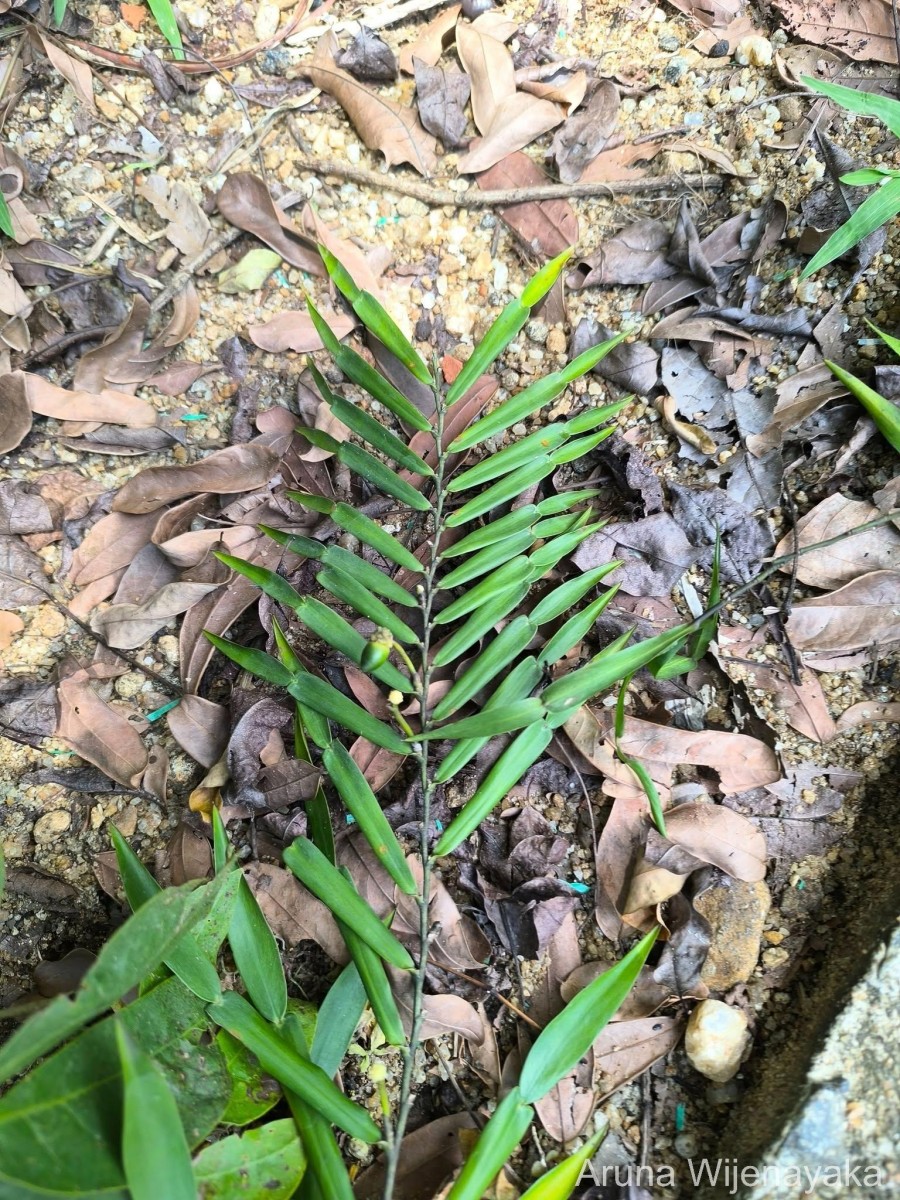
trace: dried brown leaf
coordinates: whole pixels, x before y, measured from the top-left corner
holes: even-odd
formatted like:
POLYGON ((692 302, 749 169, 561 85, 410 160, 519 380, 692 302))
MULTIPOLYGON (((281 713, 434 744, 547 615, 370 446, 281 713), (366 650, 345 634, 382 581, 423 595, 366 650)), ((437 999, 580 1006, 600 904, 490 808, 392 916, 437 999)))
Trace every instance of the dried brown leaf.
POLYGON ((154 512, 165 504, 185 496, 203 492, 223 494, 252 490, 264 485, 275 475, 281 455, 274 449, 268 435, 250 442, 216 451, 197 463, 184 466, 148 468, 131 478, 118 492, 113 502, 114 512, 144 514, 154 512))
POLYGON ((0 607, 10 608, 41 603, 47 598, 45 579, 42 561, 17 537, 0 534, 0 607))
POLYGON ((150 204, 161 218, 168 222, 165 232, 166 239, 189 259, 200 255, 212 237, 212 230, 209 220, 185 183, 168 180, 157 172, 144 175, 136 184, 136 192, 150 204))
POLYGON ((179 654, 181 678, 186 694, 196 693, 214 651, 213 646, 204 635, 205 629, 221 637, 245 610, 259 598, 258 588, 244 577, 238 577, 225 586, 221 586, 188 611, 182 623, 179 638, 179 654))
POLYGON ((138 428, 147 428, 157 425, 157 411, 148 402, 137 399, 128 393, 112 389, 105 389, 97 393, 81 390, 65 389, 38 375, 14 371, 13 376, 23 376, 25 394, 33 413, 65 421, 104 422, 138 428))
POLYGON ((363 738, 357 738, 350 748, 350 755, 362 772, 373 791, 378 792, 388 784, 406 760, 403 756, 377 746, 363 738))
POLYGON ((155 514, 134 515, 122 513, 112 513, 98 520, 75 551, 69 571, 69 582, 74 586, 82 586, 110 575, 129 565, 143 547, 149 543, 156 521, 155 514))
MULTIPOLYGON (((554 136, 551 146, 551 154, 556 162, 561 182, 573 183, 580 179, 586 168, 606 146, 618 123, 620 100, 618 90, 610 80, 601 80, 586 107, 580 112, 568 118, 554 136)), ((553 95, 547 99, 557 99, 553 95)))
POLYGON ((399 53, 399 65, 401 70, 407 74, 414 75, 414 59, 417 58, 430 66, 437 64, 445 46, 451 42, 458 17, 461 9, 461 5, 454 5, 442 10, 420 30, 415 40, 402 46, 399 53))
POLYGON ((567 1143, 583 1131, 596 1106, 597 1097, 591 1086, 580 1086, 579 1082, 589 1085, 592 1072, 593 1056, 589 1051, 588 1061, 575 1068, 547 1093, 534 1103, 535 1110, 545 1130, 552 1139, 559 1143, 567 1143))
POLYGON ((860 702, 850 707, 837 719, 837 734, 843 734, 862 725, 881 722, 900 722, 900 702, 886 702, 882 703, 868 702, 860 702))
POLYGON ((334 962, 345 963, 349 957, 342 937, 329 909, 322 902, 299 883, 290 871, 267 863, 253 862, 244 868, 245 877, 274 933, 291 948, 303 941, 315 941, 334 962))
POLYGON ((481 139, 474 142, 471 149, 459 159, 457 166, 461 174, 484 172, 511 153, 528 145, 542 134, 556 127, 564 118, 564 109, 558 105, 523 92, 519 92, 501 101, 488 128, 481 139))
POLYGON ((725 806, 703 801, 680 804, 666 813, 667 839, 703 861, 718 867, 734 878, 753 882, 765 878, 767 855, 765 836, 747 819, 725 806))
POLYGON ((470 96, 471 85, 468 76, 455 68, 446 68, 436 65, 431 66, 418 59, 414 59, 417 105, 420 119, 424 128, 439 139, 446 147, 453 148, 463 145, 467 122, 465 108, 470 96))
POLYGON ((189 825, 182 821, 176 827, 168 843, 169 866, 172 886, 177 886, 194 879, 204 879, 209 875, 212 865, 212 854, 209 840, 189 825))
POLYGON ((138 788, 149 759, 147 751, 134 727, 122 714, 105 703, 92 688, 88 672, 79 670, 61 681, 58 688, 60 711, 58 734, 77 754, 100 769, 105 775, 126 787, 138 788))
POLYGON ((143 645, 161 629, 216 588, 217 584, 176 581, 165 585, 143 603, 114 604, 96 614, 91 623, 91 627, 106 640, 111 647, 122 649, 134 649, 143 645))
POLYGON ((594 1061, 594 1083, 602 1101, 623 1085, 640 1075, 677 1045, 681 1035, 682 1025, 677 1019, 668 1017, 647 1017, 638 1019, 610 1022, 593 1043, 594 1061))
MULTIPOLYGON (((464 1162, 464 1150, 460 1135, 462 1130, 475 1132, 477 1128, 475 1121, 468 1113, 462 1112, 439 1118, 406 1135, 402 1141, 397 1175, 393 1192, 393 1200, 434 1200, 441 1185, 464 1162)), ((354 1183, 355 1200, 380 1200, 384 1190, 385 1170, 383 1158, 361 1171, 354 1183)))
POLYGON ((171 733, 180 746, 202 766, 210 768, 223 756, 228 740, 228 715, 225 707, 193 694, 184 695, 179 704, 167 713, 166 718, 171 733))
POLYGON ((24 384, 25 376, 23 372, 13 372, 0 377, 0 454, 5 454, 19 445, 30 432, 32 425, 32 409, 27 397, 24 384))
POLYGON ((774 7, 787 23, 794 37, 799 41, 828 47, 857 60, 896 64, 898 60, 897 44, 890 0, 774 0, 774 7))
MULTIPOLYGON (((501 219, 515 231, 529 247, 547 259, 555 257, 578 241, 578 219, 572 206, 565 199, 552 201, 530 202, 509 206, 500 211, 501 219)), ((539 186, 548 182, 548 178, 537 164, 523 152, 518 151, 505 157, 488 170, 478 175, 477 182, 481 189, 507 189, 539 186)))
POLYGON ((252 234, 274 250, 289 263, 315 275, 323 275, 324 268, 314 244, 301 228, 294 224, 274 202, 264 182, 250 172, 238 172, 227 177, 216 198, 218 209, 231 224, 252 234))
POLYGON ((476 127, 483 135, 487 134, 501 105, 516 94, 515 70, 512 56, 501 41, 467 23, 459 23, 456 27, 456 47, 461 62, 472 82, 472 110, 476 127))
MULTIPOLYGON (((823 589, 838 588, 864 574, 880 571, 892 571, 900 568, 900 534, 891 526, 886 525, 845 537, 837 544, 800 555, 794 563, 788 562, 780 569, 789 575, 795 572, 800 582, 823 589)), ((775 551, 776 556, 791 554, 815 543, 846 534, 851 530, 877 518, 880 514, 876 507, 864 501, 857 501, 835 493, 819 503, 797 523, 795 530, 782 539, 775 551)))
POLYGON ((320 39, 307 70, 313 84, 332 95, 344 109, 366 146, 383 154, 389 167, 406 161, 424 176, 430 175, 436 164, 434 139, 422 129, 414 110, 378 95, 335 65, 337 41, 333 33, 328 32, 320 39))
MULTIPOLYGON (((289 311, 278 314, 261 325, 249 326, 247 335, 254 344, 264 350, 275 353, 289 350, 306 353, 322 349, 323 345, 308 312, 289 311)), ((355 319, 347 314, 326 312, 323 315, 329 327, 339 340, 347 336, 356 325, 355 319)))
POLYGON ((816 669, 840 669, 823 666, 823 661, 864 651, 860 663, 883 650, 885 646, 898 641, 897 612, 900 601, 900 570, 885 570, 863 575, 832 593, 795 603, 786 625, 787 634, 796 648, 809 653, 808 663, 816 669))
POLYGON ((58 39, 48 33, 44 33, 40 25, 32 24, 27 27, 34 46, 47 57, 53 66, 72 86, 79 101, 89 107, 92 111, 96 111, 92 85, 92 72, 87 63, 68 54, 62 47, 58 39))

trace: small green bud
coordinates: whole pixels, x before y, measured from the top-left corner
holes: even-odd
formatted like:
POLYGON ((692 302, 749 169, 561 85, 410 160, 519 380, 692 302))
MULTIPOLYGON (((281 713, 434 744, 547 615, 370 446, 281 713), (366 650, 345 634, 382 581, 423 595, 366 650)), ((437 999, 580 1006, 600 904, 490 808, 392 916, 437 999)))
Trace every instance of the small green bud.
POLYGON ((376 670, 386 662, 393 646, 393 642, 385 640, 376 635, 373 639, 367 642, 360 657, 360 665, 363 670, 369 672, 376 670))

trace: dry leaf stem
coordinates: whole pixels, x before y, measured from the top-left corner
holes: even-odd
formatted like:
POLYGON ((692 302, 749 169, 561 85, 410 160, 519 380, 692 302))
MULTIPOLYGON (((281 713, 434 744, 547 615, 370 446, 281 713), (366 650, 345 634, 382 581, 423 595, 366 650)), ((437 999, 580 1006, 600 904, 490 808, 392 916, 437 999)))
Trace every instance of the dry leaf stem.
POLYGON ((312 173, 319 177, 332 176, 365 186, 412 197, 432 207, 448 207, 475 209, 501 207, 528 202, 593 197, 648 194, 674 190, 677 194, 686 191, 720 190, 726 185, 723 177, 701 173, 652 177, 646 180, 549 184, 513 189, 469 190, 462 193, 410 180, 399 179, 395 172, 384 174, 333 160, 318 160, 301 155, 292 158, 295 169, 312 173))

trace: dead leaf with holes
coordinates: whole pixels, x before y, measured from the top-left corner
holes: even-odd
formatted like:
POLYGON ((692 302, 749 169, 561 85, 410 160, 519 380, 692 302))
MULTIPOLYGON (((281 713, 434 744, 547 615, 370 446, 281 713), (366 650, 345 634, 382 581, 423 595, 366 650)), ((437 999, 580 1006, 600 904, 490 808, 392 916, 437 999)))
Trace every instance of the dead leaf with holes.
POLYGON ((426 177, 431 175, 436 166, 435 141, 421 126, 415 111, 377 94, 337 66, 335 60, 338 44, 335 35, 330 32, 323 35, 306 70, 313 84, 334 97, 342 107, 367 147, 382 152, 389 167, 406 162, 426 177))

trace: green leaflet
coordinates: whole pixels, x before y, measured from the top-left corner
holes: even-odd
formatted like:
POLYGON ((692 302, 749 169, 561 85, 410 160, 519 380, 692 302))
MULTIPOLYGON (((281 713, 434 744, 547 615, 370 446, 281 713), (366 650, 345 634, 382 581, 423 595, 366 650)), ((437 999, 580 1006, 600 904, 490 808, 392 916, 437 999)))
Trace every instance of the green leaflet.
POLYGON ((586 637, 598 618, 617 593, 620 585, 614 585, 602 596, 568 619, 555 634, 550 637, 538 655, 537 661, 543 666, 548 666, 560 659, 586 637))
POLYGON ((448 1195, 446 1200, 480 1200, 495 1177, 509 1159, 531 1125, 534 1114, 530 1105, 523 1103, 519 1088, 513 1088, 500 1103, 479 1137, 475 1147, 448 1195))
POLYGON ((242 1200, 290 1200, 301 1180, 306 1164, 305 1157, 294 1122, 290 1118, 268 1122, 260 1127, 233 1134, 209 1145, 202 1150, 194 1161, 194 1176, 204 1200, 233 1200, 238 1193, 242 1200))
POLYGON ((149 7, 160 30, 172 50, 174 59, 180 61, 185 59, 180 29, 170 0, 148 0, 149 7))
POLYGON ((447 624, 477 609, 518 584, 529 581, 531 570, 531 560, 523 556, 518 556, 509 560, 481 580, 441 611, 434 620, 437 625, 447 624))
POLYGON ((293 677, 290 671, 277 660, 263 651, 253 648, 242 646, 204 630, 204 635, 218 650, 245 670, 269 682, 286 689, 289 685, 293 677))
POLYGON ((162 1194, 169 1200, 196 1200, 196 1188, 189 1151, 176 1102, 162 1071, 131 1037, 124 1025, 117 1021, 115 1028, 124 1085, 122 1142, 122 1158, 125 1174, 132 1200, 157 1200, 162 1194))
MULTIPOLYGON (((249 579, 284 607, 290 608, 309 629, 329 645, 359 665, 366 641, 347 621, 323 603, 310 596, 301 596, 287 581, 270 569, 246 562, 230 555, 217 553, 216 557, 236 572, 249 579)), ((409 680, 390 662, 370 673, 388 686, 403 691, 409 691, 409 680)), ((300 660, 295 660, 298 666, 292 667, 283 663, 290 670, 298 669, 300 660)))
POLYGON ((581 600, 588 591, 619 565, 618 560, 613 562, 600 566, 555 587, 541 599, 530 614, 532 621, 539 624, 551 621, 565 613, 581 600))
MULTIPOLYGON (((489 714, 525 698, 541 682, 542 672, 534 657, 529 657, 519 662, 501 683, 482 708, 482 713, 489 714)), ((434 778, 436 783, 442 783, 454 777, 490 740, 486 735, 459 741, 444 757, 437 768, 434 778)))
POLYGON ((324 569, 315 576, 321 587, 365 617, 390 631, 398 641, 415 645, 418 640, 414 631, 363 584, 349 574, 340 569, 324 569))
POLYGON ((356 537, 362 542, 374 549, 386 559, 409 570, 421 574, 423 568, 414 555, 393 536, 368 517, 342 502, 338 503, 301 492, 287 491, 286 495, 297 503, 327 515, 342 529, 356 537))
POLYGON ((606 524, 603 520, 589 525, 585 523, 591 514, 587 510, 577 523, 579 527, 553 538, 533 551, 529 556, 531 567, 531 579, 534 580, 552 569, 566 556, 570 554, 582 544, 588 537, 606 524))
POLYGON ((528 581, 505 590, 494 596, 469 616, 468 620, 441 645, 433 660, 435 667, 445 666, 453 662, 501 620, 517 607, 527 594, 529 589, 528 581))
POLYGON ((503 752, 475 793, 440 838, 433 851, 435 857, 447 855, 469 836, 518 781, 529 767, 538 759, 552 740, 553 731, 544 721, 538 721, 521 732, 503 752))
POLYGON ((324 432, 310 428, 304 427, 302 433, 305 439, 317 447, 330 451, 341 462, 380 491, 392 496, 418 511, 430 511, 431 505, 424 496, 373 455, 349 441, 339 442, 324 432))
POLYGON ((439 721, 444 720, 471 699, 494 679, 500 672, 509 667, 517 656, 532 640, 536 627, 532 618, 521 616, 516 618, 506 626, 490 645, 454 684, 448 692, 432 711, 430 719, 439 721))
MULTIPOLYGON (((166 964, 192 992, 207 1002, 214 1001, 221 993, 221 986, 216 968, 203 953, 194 938, 188 934, 172 949, 165 960, 166 964)), ((110 823, 110 834, 124 888, 130 907, 135 911, 161 891, 161 887, 137 856, 115 825, 110 823)))
POLYGON ((577 1150, 553 1167, 533 1184, 522 1196, 520 1200, 568 1200, 581 1180, 586 1165, 596 1152, 608 1131, 608 1126, 604 1125, 577 1150))
MULTIPOLYGON (((382 960, 355 932, 352 928, 339 921, 338 926, 355 965, 376 1019, 388 1043, 397 1046, 404 1046, 406 1039, 401 1019, 382 960)), ((349 871, 342 867, 340 872, 350 885, 354 886, 349 871)))
POLYGON ((375 855, 404 894, 413 896, 417 894, 417 886, 400 843, 387 820, 375 795, 362 772, 342 744, 335 741, 323 754, 322 761, 348 812, 352 815, 375 855))
POLYGON ((23 1070, 114 1004, 160 964, 184 934, 188 933, 207 917, 221 894, 231 892, 238 879, 221 876, 197 888, 193 883, 164 890, 141 906, 127 922, 114 932, 102 948, 95 963, 85 976, 73 1000, 61 995, 23 1023, 0 1048, 0 1083, 23 1070))
POLYGON ((570 434, 565 423, 555 423, 520 439, 512 445, 487 457, 483 461, 454 477, 447 485, 448 492, 456 492, 480 486, 529 462, 535 454, 549 453, 562 445, 570 434))
POLYGON ((431 477, 434 473, 431 467, 398 438, 363 410, 340 397, 335 397, 331 404, 332 411, 337 418, 367 443, 399 465, 413 473, 431 477))
POLYGON ((538 505, 528 504, 468 534, 441 553, 441 559, 469 555, 474 551, 494 545, 527 529, 541 516, 538 505))
MULTIPOLYGON (((522 421, 557 397, 567 386, 587 373, 626 337, 627 333, 621 333, 610 340, 585 351, 560 370, 539 379, 494 409, 490 414, 473 424, 450 445, 450 452, 456 452, 470 448, 522 421)), ((621 402, 596 411, 605 413, 599 420, 614 416, 627 402, 621 402)))
POLYGON ((310 1052, 310 1059, 323 1069, 330 1078, 336 1074, 363 1014, 366 1002, 366 994, 356 966, 351 962, 342 971, 330 988, 321 1005, 310 1052))
POLYGON ((415 740, 424 741, 445 738, 467 738, 484 735, 488 737, 519 730, 541 719, 545 715, 543 705, 539 699, 533 698, 519 701, 508 705, 504 710, 486 714, 482 712, 476 715, 453 722, 445 726, 431 729, 427 732, 414 735, 415 740))
POLYGON ((547 454, 533 456, 530 462, 507 475, 452 513, 446 520, 445 524, 452 528, 466 523, 501 505, 516 499, 527 489, 533 487, 556 469, 556 465, 552 457, 547 454))
POLYGON ((810 90, 824 95, 849 111, 863 115, 875 117, 883 122, 896 137, 900 138, 900 102, 888 96, 866 92, 806 76, 800 80, 810 90))
MULTIPOLYGON (((15 234, 11 214, 8 203, 4 195, 0 191, 0 231, 8 237, 14 240, 15 234)), ((62 13, 55 18, 57 25, 61 24, 62 18, 64 14, 66 0, 54 0, 54 12, 58 6, 62 6, 62 13)))
POLYGON ((522 1099, 530 1103, 537 1101, 553 1088, 587 1052, 593 1042, 621 1005, 634 984, 660 931, 657 926, 636 944, 623 959, 578 993, 542 1031, 529 1052, 522 1069, 519 1085, 522 1099))
POLYGON ((502 540, 491 544, 473 554, 457 567, 441 579, 440 585, 442 589, 450 589, 461 585, 487 572, 495 569, 516 556, 531 548, 536 538, 533 526, 527 528, 502 540))
POLYGON ((246 1000, 235 992, 226 992, 208 1011, 214 1022, 227 1030, 255 1055, 264 1069, 284 1086, 295 1092, 308 1104, 350 1135, 373 1145, 380 1139, 380 1131, 365 1111, 347 1099, 321 1069, 300 1056, 246 1000))
MULTIPOLYGON (((294 739, 296 756, 306 761, 311 761, 306 738, 307 731, 314 744, 323 750, 331 742, 331 735, 327 718, 295 701, 294 739)), ((277 619, 273 618, 272 627, 281 663, 297 678, 306 670, 288 643, 277 619)), ((316 796, 307 806, 307 812, 313 829, 322 822, 326 825, 333 859, 333 843, 327 806, 320 787, 316 796)), ((314 836, 317 845, 325 851, 325 845, 318 837, 314 836)))
MULTIPOLYGON (((287 988, 278 945, 262 911, 242 873, 235 906, 228 929, 228 940, 236 965, 254 1005, 268 1020, 277 1023, 282 1020, 287 1009, 287 988)), ((212 818, 217 857, 221 860, 223 845, 227 848, 227 835, 218 809, 213 808, 212 818)), ((232 859, 229 869, 237 870, 237 863, 232 859)))
POLYGON ((223 1028, 216 1035, 215 1041, 222 1055, 232 1082, 232 1087, 226 1110, 222 1115, 222 1124, 236 1126, 252 1124, 281 1101, 282 1093, 277 1083, 266 1076, 253 1056, 223 1028))
POLYGON ((282 853, 285 863, 301 882, 328 907, 335 917, 351 927, 375 952, 388 962, 401 969, 411 969, 414 964, 408 952, 384 926, 369 906, 364 902, 336 868, 305 838, 299 837, 282 853))
POLYGON ((319 245, 319 251, 328 272, 335 285, 349 302, 363 324, 422 383, 434 388, 434 379, 418 352, 410 343, 387 312, 371 293, 361 290, 352 279, 349 273, 326 247, 319 245))
MULTIPOLYGON (((475 348, 446 395, 446 406, 451 406, 458 401, 490 366, 509 344, 527 321, 531 308, 538 303, 553 285, 571 255, 571 250, 566 250, 539 270, 523 291, 521 299, 511 301, 492 324, 475 348)), ((450 451, 462 448, 453 443, 450 451)))
MULTIPOLYGON (((900 451, 900 408, 846 370, 830 360, 826 360, 826 364, 835 376, 863 406, 872 418, 879 431, 895 450, 900 451)), ((900 180, 897 180, 898 190, 898 198, 900 198, 900 180)))
POLYGON ((388 600, 410 608, 419 608, 419 603, 408 591, 375 566, 341 547, 334 545, 326 546, 316 540, 292 534, 262 524, 258 527, 270 538, 294 553, 320 562, 324 565, 348 573, 372 591, 388 600))
POLYGON ((801 274, 801 279, 807 278, 823 267, 840 258, 870 234, 895 217, 900 210, 900 177, 889 178, 864 200, 845 223, 837 229, 809 262, 801 274))
POLYGON ((342 372, 388 408, 400 420, 420 431, 430 430, 430 424, 407 398, 358 354, 340 343, 308 297, 307 307, 316 329, 325 347, 331 354, 336 364, 342 372))
POLYGON ((329 684, 309 674, 291 677, 286 689, 299 703, 337 722, 346 728, 389 750, 405 755, 409 750, 403 740, 391 727, 380 721, 329 684))

